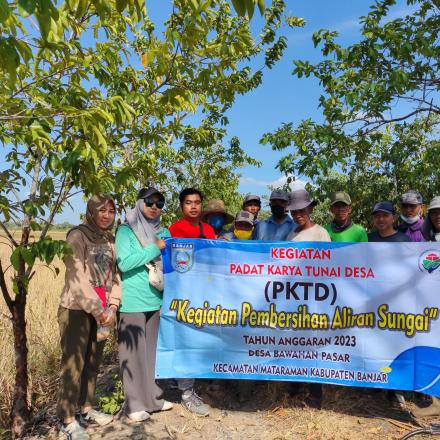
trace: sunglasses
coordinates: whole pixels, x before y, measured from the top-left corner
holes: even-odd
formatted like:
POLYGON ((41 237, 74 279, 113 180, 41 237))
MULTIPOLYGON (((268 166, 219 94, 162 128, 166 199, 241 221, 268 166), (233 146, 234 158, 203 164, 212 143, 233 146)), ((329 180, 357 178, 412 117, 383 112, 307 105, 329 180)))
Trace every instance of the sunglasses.
POLYGON ((144 202, 147 207, 151 207, 155 204, 158 209, 162 209, 164 207, 165 203, 165 201, 163 200, 157 200, 157 201, 151 198, 146 198, 145 197, 144 202))

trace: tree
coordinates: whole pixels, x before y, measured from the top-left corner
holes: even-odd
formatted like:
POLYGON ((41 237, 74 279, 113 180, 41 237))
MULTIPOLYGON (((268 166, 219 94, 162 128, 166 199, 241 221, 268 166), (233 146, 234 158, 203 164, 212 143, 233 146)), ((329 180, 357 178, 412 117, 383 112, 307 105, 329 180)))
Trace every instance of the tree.
POLYGON ((419 188, 427 196, 439 191, 438 180, 431 172, 433 166, 438 165, 438 133, 436 128, 440 122, 440 115, 438 66, 440 61, 439 35, 440 18, 438 1, 408 0, 408 5, 416 5, 415 12, 404 17, 391 20, 387 17, 396 0, 381 0, 376 2, 366 16, 360 17, 362 40, 345 48, 336 42, 337 33, 327 30, 321 30, 312 36, 315 47, 322 44, 321 50, 324 60, 314 65, 306 61, 295 61, 294 75, 298 78, 313 76, 318 79, 323 89, 319 102, 322 112, 322 123, 306 119, 294 128, 293 124, 285 123, 273 133, 266 133, 260 143, 269 144, 276 150, 283 150, 294 144, 295 150, 281 159, 278 166, 284 173, 303 174, 315 181, 325 179, 332 169, 347 175, 351 184, 367 184, 371 188, 382 179, 388 191, 378 193, 385 198, 393 197, 405 187, 419 188))
MULTIPOLYGON (((226 209, 233 215, 241 209, 243 196, 238 192, 239 176, 237 170, 247 165, 260 166, 258 162, 248 156, 241 148, 238 138, 231 139, 229 147, 223 146, 224 129, 218 132, 217 142, 213 139, 208 139, 203 143, 189 139, 183 148, 176 155, 176 159, 174 163, 174 169, 169 169, 166 175, 158 176, 162 188, 169 197, 163 219, 165 224, 170 224, 181 215, 178 196, 181 189, 187 187, 195 187, 201 190, 204 195, 206 201, 213 198, 221 198, 225 203, 226 209)), ((167 169, 166 163, 159 165, 159 169, 167 169)))
POLYGON ((439 131, 432 126, 428 131, 424 121, 417 120, 409 126, 394 125, 387 127, 379 141, 374 145, 372 151, 367 159, 352 167, 345 174, 332 170, 326 175, 321 175, 316 178, 311 190, 315 196, 324 204, 319 206, 317 212, 320 221, 329 220, 329 196, 333 191, 344 190, 349 192, 353 202, 352 220, 371 228, 371 212, 375 203, 382 200, 390 200, 397 204, 399 200, 399 196, 411 188, 419 190, 427 203, 433 195, 440 194, 440 182, 438 178, 438 171, 440 164, 440 142, 436 139, 439 131))
POLYGON ((86 195, 112 191, 120 201, 141 182, 154 181, 159 185, 168 183, 168 176, 173 175, 178 183, 177 165, 190 166, 205 179, 209 177, 208 160, 216 160, 212 167, 217 180, 223 170, 235 178, 230 166, 240 165, 250 161, 234 141, 228 149, 221 146, 228 121, 224 114, 233 105, 236 95, 246 93, 260 85, 265 67, 270 69, 281 56, 286 45, 285 38, 277 36, 285 4, 277 0, 264 12, 263 23, 257 38, 251 34, 248 17, 236 16, 226 0, 189 1, 176 0, 161 32, 149 18, 141 0, 68 0, 56 5, 49 0, 22 0, 15 2, 0 0, 0 142, 2 146, 4 167, 0 175, 0 225, 12 249, 13 287, 8 286, 5 265, 0 265, 0 288, 11 314, 14 337, 16 383, 11 411, 13 436, 20 437, 30 416, 28 399, 26 322, 25 313, 27 292, 35 269, 33 264, 38 259, 50 264, 55 256, 62 256, 69 251, 64 242, 52 240, 48 234, 50 225, 75 192, 80 191, 86 195), (20 238, 13 237, 7 225, 11 220, 20 225, 20 238), (250 62, 261 53, 262 67, 253 71, 250 62), (34 241, 30 240, 30 231, 40 230, 40 236, 34 241), (205 157, 204 165, 194 169, 194 162, 205 157))

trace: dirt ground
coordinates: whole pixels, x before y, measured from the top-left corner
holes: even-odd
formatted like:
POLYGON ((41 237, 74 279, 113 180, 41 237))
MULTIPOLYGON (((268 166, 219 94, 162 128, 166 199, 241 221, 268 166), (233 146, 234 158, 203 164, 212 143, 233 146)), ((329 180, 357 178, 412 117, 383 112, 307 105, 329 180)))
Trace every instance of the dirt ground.
MULTIPOLYGON (((115 440, 120 439, 147 440, 184 439, 236 440, 249 439, 275 440, 362 439, 398 439, 421 426, 426 426, 426 422, 413 420, 409 412, 415 402, 420 405, 429 403, 421 401, 421 397, 408 392, 406 406, 401 408, 392 407, 386 398, 385 392, 332 386, 324 386, 324 396, 322 409, 309 408, 306 404, 307 386, 293 386, 289 383, 252 381, 248 395, 240 395, 238 381, 198 381, 198 392, 213 407, 209 416, 204 418, 195 416, 186 411, 179 403, 179 393, 172 385, 172 381, 162 381, 161 385, 166 399, 176 403, 171 411, 153 414, 148 422, 133 424, 128 422, 124 415, 116 415, 114 423, 102 428, 92 426, 87 429, 92 440, 98 439, 115 440)), ((53 406, 41 415, 27 439, 57 439, 56 423, 53 406)), ((114 385, 112 375, 117 371, 116 367, 108 366, 99 381, 101 394, 110 394, 114 385)))

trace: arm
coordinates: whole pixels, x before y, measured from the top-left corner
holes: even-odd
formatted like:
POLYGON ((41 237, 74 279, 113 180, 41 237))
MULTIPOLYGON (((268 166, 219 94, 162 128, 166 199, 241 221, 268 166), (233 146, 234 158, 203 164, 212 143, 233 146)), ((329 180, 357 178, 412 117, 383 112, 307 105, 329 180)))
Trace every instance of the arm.
POLYGON ((71 247, 73 251, 73 255, 66 257, 64 261, 66 266, 66 280, 69 286, 69 290, 74 297, 76 302, 85 312, 90 313, 95 317, 99 316, 104 310, 100 299, 90 283, 90 276, 87 272, 85 261, 85 255, 86 247, 82 233, 77 230, 73 230, 68 236, 66 241, 71 247))
POLYGON ((112 289, 110 293, 109 300, 109 305, 110 307, 114 307, 114 312, 119 307, 121 296, 121 280, 119 271, 116 266, 116 268, 115 273, 113 277, 113 284, 112 289))
POLYGON ((330 242, 332 241, 330 236, 327 230, 323 228, 322 227, 321 234, 321 241, 326 242, 330 242))
POLYGON ((161 253, 159 247, 153 243, 143 248, 141 246, 134 234, 128 226, 121 226, 118 230, 116 236, 116 260, 120 270, 126 272, 142 266, 158 257, 161 253))

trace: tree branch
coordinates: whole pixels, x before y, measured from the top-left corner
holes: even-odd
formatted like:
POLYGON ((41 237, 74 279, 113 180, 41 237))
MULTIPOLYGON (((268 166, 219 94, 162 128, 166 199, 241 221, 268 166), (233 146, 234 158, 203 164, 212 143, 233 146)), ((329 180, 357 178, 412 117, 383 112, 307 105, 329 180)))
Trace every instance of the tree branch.
POLYGON ((3 267, 0 259, 0 288, 3 294, 5 301, 10 312, 12 313, 14 302, 11 297, 8 290, 5 279, 5 272, 3 271, 3 267))
POLYGON ((67 175, 65 175, 59 191, 57 199, 53 207, 47 220, 45 220, 45 226, 42 231, 40 237, 42 241, 45 237, 51 224, 52 224, 55 215, 64 199, 67 194, 66 193, 69 189, 69 188, 68 184, 66 187, 67 175))
POLYGON ((2 222, 0 222, 0 227, 3 229, 11 243, 16 247, 18 247, 18 242, 14 239, 12 235, 6 227, 4 223, 2 222))

